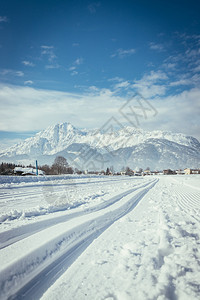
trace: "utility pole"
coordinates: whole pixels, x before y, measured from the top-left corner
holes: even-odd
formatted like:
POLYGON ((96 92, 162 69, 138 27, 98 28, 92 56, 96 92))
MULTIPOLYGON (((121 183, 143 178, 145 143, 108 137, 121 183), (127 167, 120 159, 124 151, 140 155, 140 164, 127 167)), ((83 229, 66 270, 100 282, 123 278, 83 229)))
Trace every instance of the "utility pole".
POLYGON ((37 159, 36 162, 36 176, 38 176, 38 168, 37 159))

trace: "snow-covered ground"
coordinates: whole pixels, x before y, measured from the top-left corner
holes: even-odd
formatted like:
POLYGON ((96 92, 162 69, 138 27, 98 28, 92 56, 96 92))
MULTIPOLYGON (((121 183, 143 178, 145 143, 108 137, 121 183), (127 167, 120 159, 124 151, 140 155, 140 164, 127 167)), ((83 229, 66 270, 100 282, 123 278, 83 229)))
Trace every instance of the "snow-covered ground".
POLYGON ((143 177, 103 176, 4 177, 0 177, 0 281, 0 299, 40 299, 44 300, 65 299, 81 300, 88 299, 115 299, 119 300, 134 299, 175 299, 200 299, 200 183, 200 175, 177 176, 147 176, 143 177))

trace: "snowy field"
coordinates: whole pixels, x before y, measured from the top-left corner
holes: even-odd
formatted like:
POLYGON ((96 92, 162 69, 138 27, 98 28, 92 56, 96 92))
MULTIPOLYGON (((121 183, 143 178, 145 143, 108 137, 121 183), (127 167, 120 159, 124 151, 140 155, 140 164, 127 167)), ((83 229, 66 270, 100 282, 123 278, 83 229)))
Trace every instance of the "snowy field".
POLYGON ((105 299, 109 300, 178 299, 183 300, 200 299, 200 175, 177 176, 154 176, 136 177, 114 176, 59 176, 37 177, 0 177, 0 299, 82 300, 86 299, 97 300, 105 299))

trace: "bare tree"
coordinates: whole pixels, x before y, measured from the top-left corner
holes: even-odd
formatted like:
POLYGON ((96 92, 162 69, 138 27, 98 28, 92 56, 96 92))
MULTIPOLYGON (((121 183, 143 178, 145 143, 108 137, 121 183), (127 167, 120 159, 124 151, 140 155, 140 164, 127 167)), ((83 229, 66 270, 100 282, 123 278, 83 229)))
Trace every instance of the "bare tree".
POLYGON ((46 164, 41 167, 39 167, 40 170, 41 168, 42 172, 43 170, 46 175, 51 175, 51 167, 48 167, 50 166, 46 164))
POLYGON ((67 173, 67 169, 69 166, 67 162, 66 158, 65 158, 61 156, 57 156, 54 161, 53 165, 52 166, 52 170, 54 174, 58 175, 62 174, 66 174, 67 173))

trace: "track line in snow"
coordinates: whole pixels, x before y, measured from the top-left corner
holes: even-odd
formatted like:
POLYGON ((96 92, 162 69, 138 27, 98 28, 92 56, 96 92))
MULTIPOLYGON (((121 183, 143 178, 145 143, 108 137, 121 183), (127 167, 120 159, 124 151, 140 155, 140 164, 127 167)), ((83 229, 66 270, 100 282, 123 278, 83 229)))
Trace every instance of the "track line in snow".
POLYGON ((24 225, 20 227, 5 231, 2 233, 0 233, 0 249, 2 249, 12 244, 29 236, 45 229, 56 224, 65 222, 77 217, 80 216, 88 214, 101 210, 110 206, 119 201, 124 197, 138 190, 146 187, 156 181, 155 179, 151 181, 135 187, 119 194, 102 203, 86 209, 84 211, 74 212, 68 211, 70 212, 65 215, 51 218, 52 219, 45 220, 30 224, 24 225))
MULTIPOLYGON (((84 195, 86 190, 91 189, 91 193, 94 187, 100 189, 104 189, 105 186, 109 187, 109 191, 114 183, 115 186, 119 179, 111 180, 109 179, 106 186, 101 179, 101 182, 95 181, 95 185, 90 185, 90 182, 85 182, 82 186, 78 183, 71 185, 67 182, 65 185, 53 186, 54 180, 50 185, 46 186, 30 186, 29 184, 29 189, 22 187, 22 190, 16 192, 16 188, 12 187, 5 195, 4 188, 0 185, 2 192, 0 189, 0 194, 3 193, 2 198, 0 198, 0 222, 11 221, 21 217, 25 218, 28 217, 28 218, 40 215, 54 213, 58 211, 63 211, 70 208, 75 208, 80 205, 87 203, 88 200, 86 196, 86 202, 84 201, 85 197, 83 196, 79 202, 79 195, 84 195), (74 195, 78 199, 74 203, 74 195), (27 202, 28 204, 28 209, 25 203, 27 202)), ((122 179, 123 185, 130 185, 130 179, 128 180, 122 179)), ((135 185, 140 185, 142 180, 138 180, 134 178, 135 185)), ((99 195, 94 195, 96 197, 104 196, 100 193, 99 195)))
MULTIPOLYGON (((6 299, 8 296, 15 295, 10 299, 22 299, 22 294, 27 293, 30 288, 29 284, 31 281, 31 288, 35 284, 37 285, 31 289, 30 295, 38 299, 38 296, 33 296, 39 293, 43 293, 47 286, 52 283, 45 279, 49 275, 45 276, 53 266, 52 264, 56 265, 62 261, 61 257, 65 257, 72 253, 72 260, 79 256, 91 242, 110 226, 115 222, 133 210, 138 203, 144 196, 157 182, 156 180, 145 187, 124 196, 119 201, 115 202, 111 205, 93 213, 76 218, 66 223, 59 224, 46 229, 16 243, 11 246, 1 250, 2 252, 2 268, 0 276, 1 280, 0 290, 3 292, 2 299, 6 299), (81 250, 76 255, 76 250, 79 246, 81 250), (39 288, 37 283, 39 277, 40 286, 39 288), (29 245, 33 245, 33 248, 29 249, 29 245), (18 260, 13 258, 19 255, 18 260)), ((64 272, 63 268, 61 272, 60 266, 64 267, 62 263, 58 268, 58 277, 64 272)), ((67 268, 69 262, 67 258, 67 268)))
MULTIPOLYGON (((126 182, 128 178, 123 178, 117 179, 119 178, 111 179, 106 179, 99 178, 99 180, 93 180, 89 178, 85 178, 88 180, 82 181, 78 181, 81 179, 73 178, 69 178, 65 179, 56 179, 58 180, 53 179, 49 179, 46 181, 42 181, 34 182, 34 184, 30 184, 30 182, 24 182, 24 184, 23 185, 19 185, 19 184, 6 186, 2 185, 2 187, 5 191, 8 190, 8 194, 9 193, 15 189, 20 189, 18 190, 25 189, 25 190, 28 188, 35 189, 37 192, 38 188, 50 187, 53 186, 55 189, 67 186, 79 186, 85 185, 104 184, 104 183, 115 184, 118 182, 126 182)), ((141 179, 139 178, 134 178, 137 179, 141 179)))
POLYGON ((194 187, 187 185, 182 185, 178 184, 171 190, 173 190, 175 195, 177 199, 176 201, 179 207, 188 215, 200 222, 200 191, 194 187))

